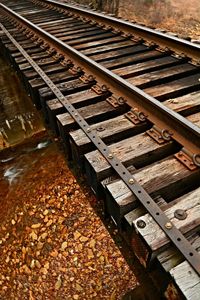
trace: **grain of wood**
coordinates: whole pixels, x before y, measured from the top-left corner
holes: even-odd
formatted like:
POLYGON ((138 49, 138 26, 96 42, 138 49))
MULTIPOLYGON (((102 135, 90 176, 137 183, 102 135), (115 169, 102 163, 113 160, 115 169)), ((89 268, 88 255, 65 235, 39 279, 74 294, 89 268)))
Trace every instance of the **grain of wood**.
POLYGON ((132 45, 128 47, 124 48, 114 49, 116 50, 111 49, 111 50, 105 53, 99 54, 95 54, 90 57, 92 59, 98 62, 106 61, 110 60, 114 60, 112 59, 122 57, 125 55, 129 55, 128 54, 134 53, 135 47, 138 47, 133 45, 136 43, 132 42, 132 45))
MULTIPOLYGON (((142 133, 137 135, 113 144, 109 147, 110 151, 126 166, 132 164, 137 168, 141 167, 148 163, 152 162, 156 159, 162 158, 166 155, 169 155, 172 151, 176 149, 175 143, 171 142, 159 145, 150 137, 146 133, 142 133)), ((93 176, 97 176, 97 180, 101 180, 107 176, 110 176, 112 172, 112 169, 110 165, 107 161, 101 154, 98 150, 94 151, 86 154, 85 156, 87 164, 89 164, 93 172, 93 176)))
POLYGON ((200 278, 197 274, 189 264, 189 263, 185 261, 179 265, 171 270, 170 273, 171 275, 174 279, 179 288, 188 300, 199 300, 200 292, 200 278))
MULTIPOLYGON (((114 107, 109 104, 108 102, 104 101, 103 101, 96 104, 94 104, 84 107, 78 109, 78 111, 85 119, 94 118, 94 116, 97 116, 106 113, 115 111, 114 107)), ((69 126, 70 124, 74 124, 75 122, 74 120, 69 113, 63 113, 65 114, 58 115, 57 118, 63 127, 65 126, 69 126)))
MULTIPOLYGON (((80 103, 82 103, 82 105, 87 104, 90 100, 94 102, 96 98, 104 99, 105 95, 97 95, 93 90, 89 89, 90 90, 86 90, 69 95, 66 96, 64 101, 63 102, 69 101, 71 103, 77 106, 80 103)), ((62 105, 57 99, 53 99, 48 101, 47 104, 51 110, 53 110, 62 107, 62 105)))
POLYGON ((194 75, 192 75, 184 78, 172 81, 168 83, 162 84, 158 86, 154 87, 150 87, 145 89, 145 92, 158 99, 165 100, 169 99, 169 97, 174 97, 179 96, 179 94, 182 90, 182 93, 187 91, 188 90, 197 88, 200 86, 199 77, 200 75, 198 74, 194 75))
POLYGON ((133 41, 132 41, 127 40, 123 41, 119 43, 113 43, 110 45, 99 45, 93 48, 92 49, 92 52, 90 48, 82 51, 83 54, 88 55, 90 56, 97 53, 101 53, 106 52, 110 50, 117 49, 124 47, 130 46, 133 45, 133 41), (91 51, 92 53, 91 55, 91 51))
MULTIPOLYGON (((200 188, 199 188, 183 196, 176 200, 174 205, 170 204, 171 207, 167 209, 166 206, 164 210, 166 215, 177 228, 184 234, 189 232, 197 227, 200 221, 200 200, 199 198, 200 188), (184 220, 180 220, 175 217, 174 214, 177 209, 181 209, 185 211, 188 217, 184 220)), ((149 214, 147 214, 134 221, 135 228, 137 228, 137 231, 150 247, 152 251, 157 251, 164 246, 165 246, 171 242, 164 232, 149 214), (146 224, 145 228, 142 229, 137 226, 137 222, 142 219, 146 224)))
POLYGON ((103 66, 107 68, 111 68, 113 69, 121 67, 125 65, 125 64, 136 63, 142 62, 146 60, 150 60, 154 58, 158 58, 163 56, 163 54, 157 51, 151 50, 147 50, 143 52, 145 53, 138 53, 134 55, 130 55, 122 59, 120 58, 116 59, 106 62, 102 62, 103 66))
MULTIPOLYGON (((172 245, 166 249, 165 249, 160 253, 158 253, 157 258, 160 263, 165 270, 167 272, 168 272, 173 268, 184 261, 184 258, 177 249, 177 248, 172 245)), ((186 234, 188 240, 192 246, 197 252, 199 248, 200 250, 200 239, 198 231, 197 233, 194 233, 186 234)))
POLYGON ((186 64, 175 66, 174 66, 151 72, 131 78, 128 79, 129 82, 141 88, 146 88, 146 87, 156 83, 158 84, 167 81, 165 80, 175 79, 181 75, 184 76, 196 71, 198 69, 193 66, 185 63, 186 64))
MULTIPOLYGON (((94 124, 93 124, 89 127, 97 133, 102 139, 109 137, 109 143, 113 142, 113 137, 118 134, 121 138, 125 133, 125 137, 127 131, 133 134, 137 133, 146 127, 148 127, 146 123, 136 125, 127 119, 125 115, 122 115, 115 118, 110 119, 105 121, 94 124), (98 129, 102 127, 102 131, 98 129)), ((88 138, 84 132, 81 129, 70 133, 71 138, 75 144, 79 147, 91 143, 90 139, 88 138)))
MULTIPOLYGON (((91 47, 99 46, 99 41, 92 41, 94 42, 89 42, 81 43, 80 45, 76 45, 75 48, 78 50, 82 50, 87 49, 91 47)), ((101 45, 111 44, 109 43, 113 42, 118 42, 125 41, 125 38, 124 38, 120 36, 116 36, 108 39, 105 39, 101 40, 101 45)))
MULTIPOLYGON (((160 195, 167 201, 179 196, 181 191, 182 195, 187 192, 189 188, 193 187, 195 183, 198 179, 200 173, 198 169, 193 172, 190 171, 182 164, 173 157, 170 157, 143 168, 135 172, 133 176, 138 183, 150 194, 154 197, 160 195)), ((116 210, 116 218, 120 218, 127 213, 139 205, 137 199, 132 193, 127 186, 122 180, 118 179, 111 183, 106 186, 107 190, 108 198, 112 200, 112 205, 116 210)))
POLYGON ((190 116, 187 117, 188 120, 193 123, 197 126, 200 127, 200 113, 195 113, 197 114, 194 114, 190 116))
POLYGON ((184 111, 184 113, 188 112, 195 111, 199 110, 200 106, 200 92, 198 91, 196 92, 190 93, 186 95, 171 99, 164 101, 163 104, 167 106, 169 108, 173 110, 182 114, 184 111))
MULTIPOLYGON (((69 81, 56 84, 56 85, 60 90, 61 91, 67 93, 67 94, 74 93, 80 90, 81 89, 85 89, 89 88, 92 84, 88 84, 84 83, 79 79, 75 79, 70 81, 69 81)), ((53 93, 50 89, 49 87, 44 87, 39 90, 39 93, 42 98, 46 98, 51 99, 51 97, 55 97, 53 93)))
POLYGON ((150 71, 155 69, 159 69, 162 67, 178 64, 178 60, 172 57, 168 56, 167 57, 163 57, 151 60, 149 60, 145 62, 138 63, 128 66, 119 68, 114 70, 114 73, 124 78, 128 78, 132 76, 134 76, 145 73, 145 72, 150 71))

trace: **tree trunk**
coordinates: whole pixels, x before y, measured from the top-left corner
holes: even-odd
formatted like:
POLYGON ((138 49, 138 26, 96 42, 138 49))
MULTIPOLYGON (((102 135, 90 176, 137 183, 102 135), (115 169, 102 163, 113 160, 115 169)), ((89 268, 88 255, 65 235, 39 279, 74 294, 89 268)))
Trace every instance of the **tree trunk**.
POLYGON ((119 0, 113 0, 111 1, 112 5, 112 9, 111 13, 115 15, 116 16, 118 16, 119 6, 119 0))
MULTIPOLYGON (((119 4, 119 0, 91 0, 89 4, 90 7, 96 9, 96 10, 105 11, 108 13, 115 14, 113 15, 118 16, 119 4)), ((82 2, 79 0, 77 0, 77 2, 82 2)))

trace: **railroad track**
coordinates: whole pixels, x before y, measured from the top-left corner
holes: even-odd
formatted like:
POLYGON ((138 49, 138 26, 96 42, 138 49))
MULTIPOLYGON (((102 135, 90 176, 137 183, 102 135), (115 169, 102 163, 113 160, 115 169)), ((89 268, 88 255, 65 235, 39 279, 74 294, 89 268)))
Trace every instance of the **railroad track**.
POLYGON ((200 259, 199 255, 200 243, 199 219, 200 215, 200 89, 200 70, 198 65, 200 54, 200 46, 157 31, 93 11, 89 11, 81 7, 63 4, 53 1, 2 1, 0 2, 1 41, 4 54, 18 72, 27 90, 37 107, 42 109, 45 118, 56 135, 60 135, 68 160, 73 160, 85 174, 90 185, 97 197, 104 200, 105 211, 114 221, 121 232, 130 244, 135 254, 146 268, 153 268, 156 264, 162 276, 155 281, 160 287, 160 291, 169 299, 189 298, 198 300, 200 288, 200 259))

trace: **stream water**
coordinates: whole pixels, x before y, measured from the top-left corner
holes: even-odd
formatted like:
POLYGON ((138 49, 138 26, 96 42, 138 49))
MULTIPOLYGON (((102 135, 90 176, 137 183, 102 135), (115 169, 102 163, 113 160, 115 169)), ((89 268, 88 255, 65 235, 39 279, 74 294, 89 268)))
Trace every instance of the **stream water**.
POLYGON ((10 66, 6 64, 2 56, 0 54, 0 150, 10 146, 13 146, 22 142, 35 134, 44 130, 43 123, 41 118, 38 112, 32 103, 30 97, 28 97, 25 91, 20 83, 16 73, 10 66))
POLYGON ((25 185, 25 175, 27 171, 42 154, 43 153, 42 149, 46 148, 49 142, 41 137, 45 136, 45 130, 42 118, 24 89, 15 71, 6 63, 4 58, 0 55, 0 203, 1 217, 6 212, 7 208, 12 206, 12 197, 9 196, 11 192, 15 191, 16 185, 20 183, 23 179, 25 185), (29 140, 28 147, 26 144, 21 146, 21 144, 25 143, 29 140))

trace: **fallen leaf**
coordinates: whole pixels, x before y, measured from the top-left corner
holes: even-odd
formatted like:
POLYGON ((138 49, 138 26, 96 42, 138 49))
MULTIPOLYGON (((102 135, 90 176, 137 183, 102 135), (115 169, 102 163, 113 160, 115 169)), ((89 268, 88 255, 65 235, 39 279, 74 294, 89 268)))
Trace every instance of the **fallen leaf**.
POLYGON ((31 228, 36 229, 40 227, 41 225, 41 223, 36 223, 38 224, 33 224, 31 227, 31 228))
POLYGON ((35 262, 34 258, 31 262, 30 267, 32 270, 35 266, 35 262))
POLYGON ((39 261, 37 260, 36 259, 35 264, 37 268, 41 268, 41 265, 39 261))
POLYGON ((63 242, 61 246, 61 250, 64 251, 67 247, 67 242, 65 242, 67 241, 63 242))
POLYGON ((94 248, 96 244, 96 242, 93 238, 89 243, 89 247, 94 248))
POLYGON ((78 291, 82 291, 83 289, 81 285, 77 283, 76 284, 76 290, 78 291))
POLYGON ((37 240, 37 235, 33 230, 30 234, 30 236, 32 239, 33 240, 37 240))
POLYGON ((58 256, 58 252, 59 251, 55 250, 51 252, 50 255, 55 258, 56 257, 58 256))
POLYGON ((59 290, 62 284, 61 275, 59 275, 56 282, 55 287, 56 290, 59 290))
POLYGON ((41 250, 43 247, 44 243, 40 242, 38 242, 37 247, 38 250, 41 250))
POLYGON ((45 216, 49 213, 49 210, 47 208, 43 213, 44 217, 45 216))
POLYGON ((44 268, 49 269, 49 262, 47 262, 44 264, 44 268))
POLYGON ((81 235, 77 230, 74 234, 74 238, 75 240, 79 239, 79 238, 81 235))
POLYGON ((116 291, 114 290, 111 295, 110 300, 116 300, 116 291))
POLYGON ((46 225, 48 227, 54 222, 51 220, 49 220, 46 225))
POLYGON ((81 236, 80 241, 82 242, 84 242, 88 241, 89 238, 84 236, 81 236))
POLYGON ((44 232, 46 233, 44 233, 41 235, 41 239, 45 239, 47 237, 48 233, 44 232))

